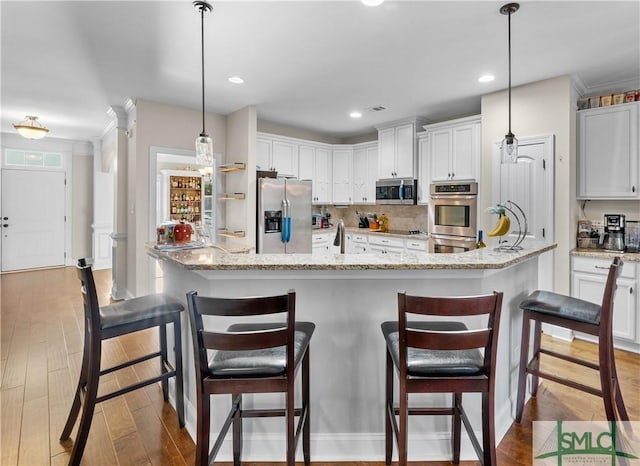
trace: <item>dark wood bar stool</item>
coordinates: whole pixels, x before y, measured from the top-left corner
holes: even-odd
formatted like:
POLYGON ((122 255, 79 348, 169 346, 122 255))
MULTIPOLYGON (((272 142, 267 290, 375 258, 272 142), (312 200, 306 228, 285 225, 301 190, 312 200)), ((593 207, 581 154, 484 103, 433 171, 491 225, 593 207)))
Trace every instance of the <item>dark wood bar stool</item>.
POLYGON ((242 435, 242 419, 252 417, 286 416, 287 466, 294 466, 296 449, 299 437, 302 431, 304 463, 308 465, 310 460, 309 362, 310 358, 309 343, 315 328, 312 322, 295 322, 295 291, 283 295, 239 298, 219 298, 198 296, 197 292, 193 291, 186 293, 193 341, 197 397, 196 466, 212 464, 229 429, 233 423, 233 451, 234 465, 241 465, 242 435), (210 395, 230 394, 232 404, 228 415, 213 447, 209 448, 210 428, 210 395), (282 409, 242 409, 242 393, 272 393, 276 392, 286 393, 286 407, 282 409), (233 317, 239 320, 244 317, 264 316, 282 314, 287 320, 276 323, 234 323, 224 331, 213 330, 215 322, 211 322, 211 330, 204 329, 203 316, 233 317), (295 409, 294 396, 295 377, 301 367, 302 395, 301 408, 295 409), (208 350, 215 350, 214 355, 209 359, 208 350), (296 429, 295 416, 299 417, 296 429))
POLYGON ((77 387, 69 415, 59 441, 68 440, 82 408, 78 430, 69 461, 69 465, 76 465, 80 463, 87 440, 96 404, 154 383, 161 382, 164 400, 168 402, 168 379, 176 376, 176 408, 180 426, 184 427, 184 410, 180 314, 185 309, 181 303, 163 294, 147 295, 100 307, 98 301, 92 269, 83 258, 77 263, 77 273, 82 285, 81 289, 84 303, 84 341, 83 358, 77 387), (108 339, 154 327, 159 327, 160 337, 160 347, 159 351, 101 370, 102 341, 108 339), (105 394, 98 396, 98 384, 101 376, 154 358, 160 358, 160 370, 158 375, 105 394), (166 325, 173 323, 174 339, 175 367, 170 364, 167 357, 166 325))
POLYGON ((613 308, 617 279, 623 264, 621 257, 615 257, 610 267, 604 291, 601 305, 579 299, 547 291, 536 290, 520 304, 523 314, 522 335, 516 415, 516 421, 521 422, 524 405, 527 374, 532 374, 531 394, 536 397, 539 377, 541 377, 603 398, 608 421, 629 419, 623 400, 618 380, 614 354, 612 330, 613 308), (598 351, 598 362, 594 363, 578 358, 549 350, 541 347, 541 323, 546 323, 585 333, 597 337, 598 351), (540 369, 540 354, 547 355, 589 368, 599 372, 601 389, 558 376, 540 369), (529 361, 530 328, 532 320, 534 322, 533 343, 533 354, 529 361))
POLYGON ((429 297, 411 296, 404 293, 398 293, 398 321, 384 322, 381 327, 387 345, 386 370, 385 436, 385 458, 387 466, 391 464, 394 433, 397 440, 399 466, 407 466, 408 415, 452 415, 452 440, 453 462, 458 465, 460 453, 461 422, 463 423, 481 463, 486 466, 496 465, 494 411, 494 378, 499 326, 503 294, 499 291, 489 295, 465 297, 429 297), (480 445, 462 405, 463 392, 476 392, 482 394, 482 421, 483 443, 480 445), (408 407, 408 397, 409 393, 453 393, 452 407, 408 407), (438 320, 407 321, 407 314, 451 317, 487 315, 487 325, 477 329, 469 329, 463 322, 438 320), (393 379, 394 367, 399 376, 399 408, 393 405, 393 379))

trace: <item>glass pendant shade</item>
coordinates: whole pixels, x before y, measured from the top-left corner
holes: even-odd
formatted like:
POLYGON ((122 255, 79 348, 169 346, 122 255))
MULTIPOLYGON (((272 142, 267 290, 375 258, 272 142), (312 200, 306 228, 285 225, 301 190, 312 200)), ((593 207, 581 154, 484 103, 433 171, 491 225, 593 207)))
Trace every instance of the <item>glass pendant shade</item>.
POLYGON ((46 136, 49 130, 39 122, 37 116, 31 116, 27 115, 24 120, 19 123, 13 125, 20 135, 28 139, 40 139, 46 136))
POLYGON ((211 138, 205 133, 201 133, 196 139, 195 143, 196 153, 196 157, 198 164, 207 166, 211 166, 213 162, 213 142, 211 138))
POLYGON ((512 133, 508 133, 502 141, 501 148, 501 163, 517 163, 518 153, 518 140, 512 133))

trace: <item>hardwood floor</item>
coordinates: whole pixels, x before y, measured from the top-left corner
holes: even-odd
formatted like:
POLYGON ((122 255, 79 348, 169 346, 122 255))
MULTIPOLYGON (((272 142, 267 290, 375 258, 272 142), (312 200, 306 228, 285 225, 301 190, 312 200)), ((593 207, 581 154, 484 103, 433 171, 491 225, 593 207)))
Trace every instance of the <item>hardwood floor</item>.
MULTIPOLYGON (((61 445, 58 439, 67 415, 77 380, 82 349, 82 305, 78 280, 73 267, 0 275, 1 312, 0 317, 0 465, 66 465, 72 443, 61 445)), ((194 444, 185 429, 179 429, 174 410, 163 402, 160 386, 151 386, 100 404, 94 417, 83 461, 86 465, 144 464, 165 465, 194 464, 194 444)), ((514 424, 498 447, 498 465, 525 465, 531 463, 532 420, 581 420, 604 419, 604 410, 601 399, 549 382, 543 382, 537 398, 526 405, 522 425, 514 424)), ((640 356, 618 350, 616 354, 622 389, 631 419, 640 421, 640 356)), ((151 330, 105 342, 104 364, 113 365, 126 355, 133 358, 146 348, 157 344, 157 334, 151 330)), ((157 370, 155 361, 141 364, 135 368, 103 378, 101 388, 113 387, 157 370)), ((595 359, 594 346, 581 340, 570 344, 559 341, 551 341, 559 349, 595 359)), ((107 303, 111 283, 110 270, 94 272, 101 303, 107 303)), ((368 466, 382 466, 383 462, 315 463, 313 465, 368 466)), ((574 371, 575 377, 597 384, 597 378, 588 372, 580 373, 574 371)), ((451 462, 412 462, 412 465, 445 466, 451 462)), ((463 465, 476 465, 478 462, 462 462, 463 465)), ((558 370, 570 373, 558 364, 558 370)), ((245 463, 254 466, 260 463, 245 463)))

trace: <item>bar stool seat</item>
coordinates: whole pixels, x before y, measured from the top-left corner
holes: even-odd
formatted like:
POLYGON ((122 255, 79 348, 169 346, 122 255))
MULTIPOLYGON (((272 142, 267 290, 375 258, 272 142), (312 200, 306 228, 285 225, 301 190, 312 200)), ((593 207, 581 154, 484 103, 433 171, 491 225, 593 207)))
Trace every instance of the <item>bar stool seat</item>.
MULTIPOLYGON (((277 346, 279 347, 266 348, 255 350, 225 351, 218 351, 209 359, 209 370, 212 377, 216 378, 247 377, 275 377, 286 373, 286 346, 277 346)), ((296 322, 294 337, 294 366, 298 366, 309 345, 315 326, 309 322, 296 322)), ((262 323, 260 324, 234 324, 228 327, 226 331, 231 333, 246 332, 252 332, 282 328, 282 323, 262 323)))
POLYGON ((168 378, 176 377, 175 403, 180 427, 184 427, 184 411, 180 316, 185 307, 178 301, 164 294, 147 295, 104 306, 99 306, 93 273, 85 259, 79 259, 77 266, 77 273, 81 283, 84 308, 84 340, 83 357, 76 391, 68 417, 60 437, 61 442, 69 439, 79 415, 80 419, 77 433, 69 461, 69 465, 78 465, 81 461, 88 437, 96 404, 161 381, 164 400, 168 402, 168 378), (159 350, 105 369, 101 369, 102 341, 153 327, 159 327, 159 350), (160 358, 159 374, 98 396, 98 387, 101 376, 129 367, 154 358, 160 358), (173 324, 175 365, 171 364, 168 359, 166 324, 173 324))
POLYGON ((576 298, 547 291, 537 290, 520 303, 520 308, 530 310, 530 311, 591 324, 599 324, 601 311, 601 306, 593 303, 576 298))
MULTIPOLYGON (((484 360, 481 353, 478 349, 462 350, 428 350, 409 347, 407 355, 407 375, 418 377, 459 376, 468 376, 483 374, 484 360)), ((381 328, 395 366, 399 367, 400 363, 399 351, 399 339, 398 322, 384 322, 381 328)), ((464 331, 469 329, 463 322, 427 322, 411 321, 406 323, 408 328, 423 330, 444 331, 464 331)))
POLYGON ((623 264, 620 257, 615 257, 610 267, 605 285, 601 304, 596 304, 576 298, 538 289, 522 301, 520 307, 523 311, 522 333, 517 400, 516 405, 516 422, 521 422, 524 408, 526 383, 528 374, 532 374, 531 395, 536 397, 539 377, 603 398, 606 416, 609 421, 621 420, 625 421, 629 419, 620 388, 618 380, 614 354, 612 329, 613 307, 617 279, 623 264), (598 346, 598 359, 597 363, 546 348, 541 345, 542 323, 547 323, 594 336, 598 346), (594 370, 599 374, 600 388, 569 379, 553 371, 552 359, 545 361, 545 371, 541 367, 541 354, 594 370), (531 322, 534 322, 532 354, 529 359, 531 331, 531 322))

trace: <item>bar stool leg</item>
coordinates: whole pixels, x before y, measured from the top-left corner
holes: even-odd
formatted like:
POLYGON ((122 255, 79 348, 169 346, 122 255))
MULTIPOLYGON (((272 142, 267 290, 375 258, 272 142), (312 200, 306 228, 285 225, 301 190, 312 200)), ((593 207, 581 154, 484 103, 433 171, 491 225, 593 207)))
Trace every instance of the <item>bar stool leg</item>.
POLYGON ((614 387, 613 372, 611 366, 611 362, 613 358, 611 351, 612 345, 608 342, 601 341, 599 345, 599 369, 602 393, 607 421, 616 421, 616 415, 614 406, 615 402, 614 397, 614 387))
POLYGON ((185 426, 184 405, 184 400, 183 369, 182 352, 180 316, 179 314, 173 322, 174 336, 174 342, 175 370, 176 374, 175 378, 176 394, 175 393, 176 410, 178 415, 179 425, 181 428, 185 426))
MULTIPOLYGON (((165 374, 167 372, 167 368, 166 364, 168 361, 167 340, 166 325, 162 324, 158 326, 159 330, 159 344, 161 357, 160 358, 160 369, 162 374, 165 374)), ((168 402, 169 399, 168 394, 168 383, 167 379, 163 379, 161 382, 164 402, 168 402)))
POLYGON ((619 381, 617 374, 613 344, 611 343, 610 353, 611 355, 611 362, 612 374, 614 382, 615 392, 615 396, 616 404, 620 420, 628 422, 629 418, 622 396, 619 381))
MULTIPOLYGON (((539 367, 540 361, 541 333, 542 335, 542 323, 536 320, 534 326, 533 354, 533 357, 536 358, 538 368, 539 367)), ((539 377, 532 374, 531 395, 533 397, 537 396, 537 391, 539 383, 539 377)))
POLYGON ((208 466, 210 427, 210 395, 202 392, 202 388, 198 386, 197 401, 197 419, 196 450, 196 466, 208 466))
POLYGON ((234 415, 233 422, 233 456, 234 466, 241 466, 242 439, 243 431, 241 412, 242 414, 242 393, 232 395, 233 404, 237 402, 237 408, 234 415))
POLYGON ((486 466, 492 466, 496 465, 495 436, 494 409, 494 395, 492 390, 488 393, 482 393, 482 403, 483 447, 484 460, 483 464, 486 466))
POLYGON ((86 445, 94 413, 97 396, 100 373, 101 347, 98 341, 96 349, 91 342, 90 354, 87 373, 87 381, 85 389, 85 394, 83 402, 83 407, 77 434, 69 461, 69 466, 75 466, 79 465, 86 445))
POLYGON ((516 406, 516 414, 515 418, 516 422, 521 423, 524 405, 527 376, 527 369, 529 355, 530 323, 528 312, 524 310, 522 318, 521 349, 519 366, 518 387, 516 406))
POLYGON ((404 381, 401 378, 400 382, 399 397, 399 422, 398 445, 398 466, 407 466, 408 433, 407 431, 408 427, 408 397, 404 381))
POLYGON ((461 423, 460 408, 462 401, 462 393, 453 393, 452 400, 454 414, 452 420, 452 441, 453 463, 458 465, 460 457, 461 427, 461 423))
POLYGON ((286 444, 287 452, 287 466, 295 466, 295 417, 294 394, 294 380, 288 380, 288 385, 286 397, 286 422, 287 440, 286 444))
POLYGON ((391 420, 390 416, 393 416, 393 363, 390 352, 387 349, 386 356, 386 370, 385 375, 386 379, 385 414, 384 416, 385 420, 385 465, 391 466, 393 446, 393 433, 391 420))
POLYGON ((310 353, 310 348, 307 348, 305 355, 302 362, 302 388, 303 408, 303 412, 307 411, 303 427, 303 449, 304 465, 310 465, 310 353))
POLYGON ((85 332, 85 343, 83 351, 83 357, 77 386, 72 405, 66 422, 64 428, 60 437, 60 441, 68 440, 79 415, 82 404, 83 393, 87 383, 89 360, 89 342, 90 336, 85 332))

